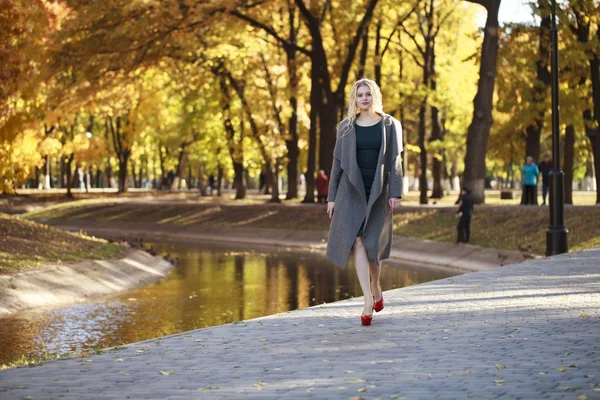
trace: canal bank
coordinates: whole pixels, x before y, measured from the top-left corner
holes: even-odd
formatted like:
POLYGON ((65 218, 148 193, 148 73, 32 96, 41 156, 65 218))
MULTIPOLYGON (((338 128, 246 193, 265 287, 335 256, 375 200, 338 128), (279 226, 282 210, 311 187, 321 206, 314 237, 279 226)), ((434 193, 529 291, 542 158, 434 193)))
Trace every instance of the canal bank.
MULTIPOLYGON (((67 305, 145 285, 163 279, 169 271, 170 264, 141 251, 131 249, 122 260, 102 260, 42 266, 33 271, 12 275, 0 275, 0 316, 36 307, 67 305)), ((261 247, 267 246, 277 250, 288 249, 324 253, 326 247, 327 231, 234 227, 213 227, 193 225, 188 226, 139 222, 134 225, 128 222, 112 221, 60 220, 39 220, 39 222, 65 230, 118 240, 122 238, 130 240, 171 241, 195 243, 221 243, 240 244, 261 247)), ((523 262, 524 258, 521 252, 486 248, 474 245, 445 243, 413 238, 395 236, 389 263, 409 263, 429 268, 444 269, 460 273, 478 271, 523 262)))
POLYGON ((197 330, 111 349, 90 357, 49 362, 36 368, 17 368, 0 372, 0 398, 18 398, 111 399, 115 398, 176 399, 202 398, 229 399, 254 398, 314 398, 343 399, 354 398, 463 399, 467 398, 580 399, 597 399, 600 387, 599 339, 600 325, 600 248, 463 275, 384 292, 385 309, 375 316, 371 327, 360 326, 361 297, 353 299, 211 328, 197 330))
POLYGON ((17 312, 37 307, 66 305, 85 301, 91 298, 102 296, 150 284, 166 277, 172 268, 172 264, 166 261, 142 251, 134 249, 128 249, 122 258, 115 260, 90 260, 74 263, 64 263, 44 265, 28 271, 10 275, 0 275, 0 316, 7 315, 17 312))
MULTIPOLYGON (((88 234, 106 238, 133 237, 156 241, 160 240, 198 242, 235 243, 257 245, 268 245, 283 248, 292 248, 313 251, 325 251, 328 231, 308 230, 274 229, 270 228, 227 227, 140 222, 135 224, 117 221, 79 220, 66 220, 54 219, 38 221, 55 227, 71 231, 82 231, 88 234)), ((390 257, 391 262, 396 261, 427 265, 431 267, 449 268, 466 272, 472 272, 519 263, 525 261, 523 253, 518 251, 495 249, 467 244, 455 244, 414 238, 395 235, 390 257)))

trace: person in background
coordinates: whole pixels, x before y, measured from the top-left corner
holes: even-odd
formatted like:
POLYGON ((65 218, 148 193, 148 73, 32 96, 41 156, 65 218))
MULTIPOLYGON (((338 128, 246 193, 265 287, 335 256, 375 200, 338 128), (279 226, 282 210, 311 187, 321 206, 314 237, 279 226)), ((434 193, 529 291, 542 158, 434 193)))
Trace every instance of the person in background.
POLYGON ((537 166, 533 161, 533 157, 527 155, 526 163, 522 169, 523 181, 523 205, 536 205, 537 203, 536 194, 537 196, 537 181, 539 174, 539 170, 537 166))
POLYGON ((469 243, 470 239, 471 223, 471 218, 473 210, 473 202, 470 196, 470 191, 466 188, 463 187, 461 190, 461 194, 459 202, 459 208, 456 214, 459 219, 457 226, 457 243, 469 243))
POLYGON ((328 178, 323 169, 320 169, 316 179, 316 184, 318 203, 326 203, 328 194, 328 190, 329 182, 328 178))
POLYGON ((542 205, 546 205, 546 200, 548 191, 549 183, 549 174, 553 167, 552 163, 548 154, 543 156, 542 162, 538 166, 539 171, 542 177, 542 193, 543 201, 542 205))
POLYGON ((212 196, 215 189, 216 183, 216 179, 214 174, 210 174, 208 179, 209 183, 210 195, 212 196))

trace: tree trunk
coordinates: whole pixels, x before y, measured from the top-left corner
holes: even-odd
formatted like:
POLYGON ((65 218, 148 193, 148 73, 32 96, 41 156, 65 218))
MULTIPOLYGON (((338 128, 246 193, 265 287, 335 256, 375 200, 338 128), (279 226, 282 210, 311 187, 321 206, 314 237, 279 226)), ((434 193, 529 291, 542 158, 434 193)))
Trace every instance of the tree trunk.
MULTIPOLYGON (((551 17, 549 13, 543 13, 544 15, 540 22, 538 38, 538 43, 539 55, 536 64, 536 80, 534 83, 533 95, 530 104, 535 110, 538 109, 541 111, 534 111, 535 118, 533 122, 526 127, 526 142, 525 157, 529 156, 533 157, 535 163, 540 162, 540 145, 541 133, 544 127, 545 107, 541 107, 546 101, 551 83, 551 76, 548 64, 550 59, 549 49, 550 41, 550 37, 551 17)), ((538 0, 538 7, 540 11, 548 11, 546 0, 538 0)))
POLYGON ((217 183, 217 196, 220 197, 221 197, 222 193, 222 182, 224 173, 222 165, 219 162, 218 166, 217 183))
MULTIPOLYGON (((300 152, 298 145, 299 136, 298 131, 298 98, 299 78, 298 73, 296 51, 293 47, 289 46, 286 50, 290 92, 290 101, 291 115, 289 119, 289 136, 286 142, 288 161, 287 167, 288 185, 288 190, 286 195, 286 199, 293 199, 298 197, 298 160, 300 152)), ((291 43, 296 44, 295 12, 295 8, 288 4, 289 22, 290 26, 289 37, 291 43)))
POLYGON ((139 187, 138 186, 137 175, 135 168, 135 163, 133 159, 130 159, 131 168, 133 183, 135 188, 139 187))
POLYGON ((426 136, 426 104, 427 100, 426 98, 422 100, 419 110, 419 144, 420 152, 419 156, 421 173, 419 177, 419 182, 420 198, 419 203, 424 205, 428 204, 427 188, 427 159, 426 136))
POLYGON ((100 188, 101 186, 101 172, 100 168, 96 168, 95 182, 95 186, 96 188, 100 188))
POLYGON ((278 158, 275 162, 274 168, 267 168, 271 173, 271 180, 272 194, 271 198, 269 202, 274 203, 280 203, 281 201, 279 197, 279 172, 280 166, 278 158))
POLYGON ((486 200, 484 195, 486 167, 485 163, 490 129, 493 122, 492 113, 498 49, 498 30, 499 26, 498 19, 498 12, 501 0, 472 1, 482 5, 487 9, 487 16, 484 34, 479 75, 478 90, 474 100, 474 107, 473 118, 467 133, 467 149, 465 157, 464 186, 471 190, 472 199, 477 205, 482 203, 486 200))
MULTIPOLYGON (((318 107, 316 106, 319 102, 316 98, 321 97, 321 86, 319 83, 319 78, 314 61, 311 68, 311 91, 310 96, 311 100, 309 137, 308 156, 307 166, 305 175, 306 193, 302 203, 314 203, 316 156, 317 130, 319 115, 318 107)), ((331 169, 325 171, 331 172, 331 169)))
POLYGON ((235 138, 235 131, 232 124, 230 107, 231 99, 225 77, 218 67, 214 67, 212 72, 218 77, 222 96, 221 102, 224 118, 223 122, 227 138, 228 149, 231 158, 234 171, 234 180, 233 185, 236 191, 235 199, 244 199, 246 196, 246 182, 244 174, 243 159, 243 133, 240 134, 239 142, 235 138))
MULTIPOLYGON (((443 187, 442 183, 443 175, 443 158, 441 154, 433 157, 432 162, 432 171, 433 185, 431 198, 435 199, 439 199, 443 198, 443 187)), ((435 106, 431 106, 431 134, 430 141, 443 141, 444 134, 441 119, 440 110, 435 106)), ((431 69, 430 84, 431 91, 434 95, 437 89, 437 84, 435 66, 435 42, 432 42, 430 66, 431 69)))
MULTIPOLYGON (((594 163, 596 179, 596 204, 600 204, 600 123, 600 58, 596 52, 593 57, 589 59, 590 71, 590 75, 592 83, 593 115, 593 123, 594 128, 589 128, 585 130, 592 146, 594 158, 594 163)), ((600 40, 600 28, 597 31, 598 40, 600 40)))
POLYGON ((234 176, 234 180, 233 184, 236 191, 235 199, 244 199, 246 196, 246 183, 243 164, 239 162, 233 162, 234 176))
POLYGON ((376 29, 375 53, 374 62, 374 79, 377 84, 381 87, 381 80, 382 74, 381 67, 383 54, 382 56, 381 51, 381 39, 382 21, 380 17, 377 22, 376 29))
POLYGON ((565 204, 573 204, 573 198, 572 194, 573 190, 573 180, 574 158, 575 134, 575 127, 571 124, 566 127, 564 145, 564 186, 565 204))
POLYGON ((127 191, 128 163, 130 154, 129 151, 125 151, 121 156, 119 160, 118 186, 118 193, 124 193, 127 191))
POLYGON ((65 185, 67 189, 66 197, 71 198, 73 197, 72 191, 71 193, 72 183, 72 170, 71 168, 72 162, 74 158, 74 154, 72 154, 67 157, 66 158, 66 163, 64 163, 64 166, 66 174, 65 185))
POLYGON ((356 76, 356 80, 362 79, 365 75, 366 67, 366 62, 368 50, 368 27, 363 34, 362 41, 362 45, 359 57, 359 67, 356 76))
POLYGON ((105 168, 106 186, 108 188, 112 188, 112 174, 111 157, 108 157, 107 160, 107 164, 105 168))
POLYGON ((51 170, 51 159, 49 155, 45 157, 45 172, 43 188, 45 189, 49 189, 52 187, 51 170))
POLYGON ((593 151, 593 163, 595 172, 596 186, 596 204, 600 204, 600 148, 600 139, 599 134, 600 126, 595 128, 587 128, 586 131, 589 140, 593 151))
POLYGON ((204 180, 205 172, 205 165, 202 161, 199 165, 198 170, 198 190, 201 196, 206 196, 208 195, 206 189, 206 184, 204 180))

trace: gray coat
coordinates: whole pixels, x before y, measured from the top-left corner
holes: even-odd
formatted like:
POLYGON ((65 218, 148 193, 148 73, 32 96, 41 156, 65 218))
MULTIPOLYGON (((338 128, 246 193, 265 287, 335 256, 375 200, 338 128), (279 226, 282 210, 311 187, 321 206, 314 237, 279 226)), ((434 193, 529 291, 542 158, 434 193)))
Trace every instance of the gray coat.
POLYGON ((402 167, 401 154, 403 149, 402 140, 402 129, 399 121, 387 114, 383 114, 382 144, 380 149, 376 172, 368 203, 360 169, 357 163, 356 152, 356 135, 354 122, 346 118, 338 125, 337 138, 329 184, 328 201, 335 201, 335 208, 330 228, 326 254, 328 258, 339 266, 345 267, 361 224, 365 221, 363 237, 369 261, 377 263, 389 257, 392 240, 392 212, 388 201, 390 197, 402 198, 402 167))

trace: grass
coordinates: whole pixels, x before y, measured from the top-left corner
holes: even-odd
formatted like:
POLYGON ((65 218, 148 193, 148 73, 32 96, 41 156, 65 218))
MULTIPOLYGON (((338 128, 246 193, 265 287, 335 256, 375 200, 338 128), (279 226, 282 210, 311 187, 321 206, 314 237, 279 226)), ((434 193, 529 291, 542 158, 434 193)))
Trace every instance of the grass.
POLYGON ((109 243, 104 240, 67 232, 28 220, 0 213, 0 274, 19 272, 29 267, 33 267, 46 263, 54 263, 68 261, 76 261, 88 259, 113 259, 118 257, 123 249, 118 245, 109 243))
MULTIPOLYGON (((84 226, 86 221, 120 222, 181 227, 192 230, 208 226, 239 228, 268 228, 302 230, 328 230, 329 224, 324 205, 303 205, 296 202, 281 204, 262 204, 227 201, 212 202, 204 200, 197 202, 186 201, 152 202, 116 201, 95 199, 64 203, 25 214, 26 218, 71 220, 84 226)), ((500 206, 486 205, 477 207, 472 222, 472 243, 486 247, 523 251, 543 255, 545 251, 545 234, 548 224, 549 212, 547 207, 500 206)), ((428 207, 413 206, 404 204, 394 216, 394 232, 400 235, 453 243, 456 239, 456 219, 454 215, 455 205, 428 207)), ((600 206, 567 206, 565 212, 571 250, 578 250, 600 245, 600 206)), ((452 204, 455 198, 447 197, 443 201, 452 204)))
MULTIPOLYGON (((549 221, 549 212, 547 207, 493 206, 480 206, 475 208, 475 213, 472 220, 472 243, 485 247, 525 251, 542 256, 545 252, 545 239, 549 221)), ((454 209, 443 208, 420 210, 412 208, 394 216, 394 230, 396 234, 453 243, 456 239, 456 227, 457 221, 454 215, 454 209)), ((600 207, 566 207, 565 212, 565 225, 569 231, 568 238, 570 250, 574 251, 593 247, 600 246, 600 207)))
POLYGON ((53 360, 70 359, 76 359, 87 358, 93 355, 99 355, 109 353, 115 353, 128 348, 122 341, 121 344, 109 349, 101 347, 88 349, 77 353, 72 352, 60 353, 50 353, 45 350, 45 346, 41 355, 37 356, 29 356, 23 355, 17 359, 11 361, 7 363, 0 364, 0 371, 12 368, 27 367, 34 367, 42 365, 53 360))

